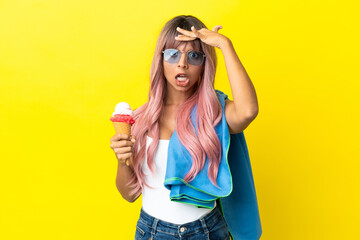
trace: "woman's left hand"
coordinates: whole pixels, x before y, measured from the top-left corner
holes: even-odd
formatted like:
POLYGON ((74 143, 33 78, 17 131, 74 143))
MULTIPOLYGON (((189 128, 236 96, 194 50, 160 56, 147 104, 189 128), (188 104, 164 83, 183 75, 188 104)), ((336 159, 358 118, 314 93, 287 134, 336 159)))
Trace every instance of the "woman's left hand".
POLYGON ((198 38, 203 42, 211 46, 221 49, 222 43, 228 40, 228 38, 227 37, 219 33, 218 34, 218 30, 223 27, 220 25, 216 25, 213 29, 212 31, 208 29, 204 28, 199 29, 201 30, 196 30, 194 26, 190 27, 192 31, 188 31, 178 27, 179 28, 175 29, 184 35, 179 35, 175 37, 175 40, 182 41, 191 41, 197 38, 198 38))

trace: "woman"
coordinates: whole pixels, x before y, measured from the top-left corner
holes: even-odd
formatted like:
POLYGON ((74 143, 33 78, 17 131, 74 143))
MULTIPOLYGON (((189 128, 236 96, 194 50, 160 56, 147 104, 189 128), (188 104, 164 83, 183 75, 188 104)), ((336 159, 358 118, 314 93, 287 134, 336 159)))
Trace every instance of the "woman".
MULTIPOLYGON (((256 117, 258 110, 257 100, 255 90, 232 45, 230 39, 217 32, 222 26, 216 25, 211 32, 199 19, 189 15, 182 15, 173 18, 165 24, 158 39, 150 72, 150 88, 148 101, 133 112, 136 122, 132 127, 132 136, 117 134, 111 138, 111 147, 114 151, 119 162, 117 178, 117 187, 124 199, 132 203, 142 194, 143 205, 137 225, 135 239, 230 239, 229 228, 216 201, 212 207, 191 204, 183 199, 169 199, 171 186, 164 187, 164 179, 167 171, 168 155, 175 151, 168 152, 170 140, 178 140, 191 156, 192 162, 182 181, 190 184, 201 171, 206 171, 209 182, 203 185, 219 186, 217 180, 224 150, 219 139, 219 130, 214 129, 225 116, 229 134, 241 133, 256 117), (217 94, 214 89, 214 80, 217 62, 215 47, 221 50, 224 56, 227 71, 234 101, 226 100, 224 110, 220 103, 217 94), (196 105, 196 126, 189 120, 196 105), (125 160, 130 158, 130 167, 123 164, 125 160)), ((184 162, 185 158, 176 158, 176 161, 184 162)))

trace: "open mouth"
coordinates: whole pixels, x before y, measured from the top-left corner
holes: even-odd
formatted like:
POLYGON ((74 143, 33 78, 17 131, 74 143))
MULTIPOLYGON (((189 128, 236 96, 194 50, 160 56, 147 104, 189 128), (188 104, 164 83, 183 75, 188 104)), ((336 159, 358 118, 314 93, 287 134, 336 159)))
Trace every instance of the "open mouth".
POLYGON ((179 86, 183 86, 183 87, 188 85, 190 81, 187 77, 185 80, 180 80, 176 79, 176 84, 179 86))
POLYGON ((189 78, 184 74, 178 74, 175 78, 180 81, 185 81, 189 78))
POLYGON ((176 84, 179 86, 187 86, 189 84, 189 80, 188 76, 184 73, 180 73, 178 74, 177 74, 175 78, 176 80, 176 84))

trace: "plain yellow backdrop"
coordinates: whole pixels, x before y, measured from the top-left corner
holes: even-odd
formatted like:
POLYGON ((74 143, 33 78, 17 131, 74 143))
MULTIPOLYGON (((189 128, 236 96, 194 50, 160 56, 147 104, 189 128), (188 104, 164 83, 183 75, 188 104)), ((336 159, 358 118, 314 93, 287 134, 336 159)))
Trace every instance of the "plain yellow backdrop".
MULTIPOLYGON (((0 209, 0 239, 133 239, 141 205, 141 196, 133 205, 123 200, 115 185, 117 161, 110 147, 110 139, 114 132, 110 119, 116 103, 126 101, 135 109, 147 101, 149 85, 149 71, 158 35, 166 21, 179 14, 193 15, 202 20, 209 29, 219 24, 224 28, 218 31, 231 39, 238 55, 254 84, 259 102, 259 115, 245 131, 256 188, 264 240, 343 239, 354 239, 358 236, 359 210, 359 106, 359 21, 356 17, 359 11, 356 1, 190 1, 125 1, 107 0, 103 1, 69 0, 0 0, 0 182, 1 186, 0 209)), ((218 64, 215 87, 232 97, 222 53, 217 48, 218 64)))

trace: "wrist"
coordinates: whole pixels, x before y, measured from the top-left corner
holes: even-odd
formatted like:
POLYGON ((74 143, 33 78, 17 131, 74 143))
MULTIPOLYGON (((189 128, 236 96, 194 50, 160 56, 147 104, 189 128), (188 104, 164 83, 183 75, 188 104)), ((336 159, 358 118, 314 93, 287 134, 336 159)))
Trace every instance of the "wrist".
POLYGON ((218 47, 222 50, 228 47, 232 44, 230 39, 224 36, 224 37, 220 42, 220 46, 218 47))

